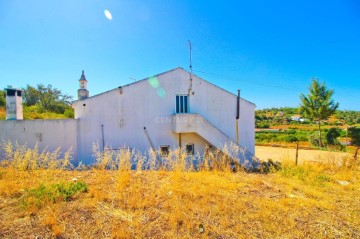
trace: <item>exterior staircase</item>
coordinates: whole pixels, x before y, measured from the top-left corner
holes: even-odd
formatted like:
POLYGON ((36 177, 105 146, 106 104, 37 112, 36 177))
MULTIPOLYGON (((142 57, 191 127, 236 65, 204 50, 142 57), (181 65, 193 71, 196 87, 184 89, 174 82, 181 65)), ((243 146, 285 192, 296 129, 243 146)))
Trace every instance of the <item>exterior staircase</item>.
POLYGON ((200 114, 192 114, 189 113, 185 114, 176 114, 172 116, 172 131, 175 133, 195 133, 203 138, 210 144, 218 149, 222 149, 227 148, 229 152, 229 156, 239 163, 242 166, 248 169, 252 169, 258 167, 259 161, 256 157, 245 148, 238 144, 232 139, 218 128, 212 124, 205 118, 200 114), (233 150, 234 147, 238 150, 233 150))

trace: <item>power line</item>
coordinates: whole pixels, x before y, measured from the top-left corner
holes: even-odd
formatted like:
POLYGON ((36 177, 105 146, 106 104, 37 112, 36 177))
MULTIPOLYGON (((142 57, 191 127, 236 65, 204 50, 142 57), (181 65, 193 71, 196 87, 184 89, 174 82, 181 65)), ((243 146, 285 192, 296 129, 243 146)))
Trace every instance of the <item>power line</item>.
MULTIPOLYGON (((251 84, 260 85, 268 87, 281 88, 286 89, 295 90, 297 91, 298 89, 293 87, 281 85, 275 85, 266 83, 250 81, 245 80, 241 79, 241 82, 245 82, 251 84)), ((198 70, 193 70, 193 71, 209 75, 225 78, 224 80, 229 81, 229 79, 234 79, 239 80, 239 78, 237 77, 231 76, 227 76, 215 73, 211 73, 198 70)))
MULTIPOLYGON (((247 80, 239 79, 239 77, 223 75, 222 74, 206 72, 204 71, 191 69, 193 71, 209 75, 223 78, 220 80, 224 80, 230 82, 230 79, 236 80, 240 80, 241 82, 255 85, 259 85, 267 87, 271 87, 274 88, 291 90, 295 91, 299 91, 299 89, 294 87, 283 85, 278 85, 260 82, 251 81, 247 80)), ((354 97, 348 96, 343 96, 339 94, 337 94, 333 97, 338 98, 343 98, 342 101, 352 102, 356 103, 360 103, 360 99, 354 97)))

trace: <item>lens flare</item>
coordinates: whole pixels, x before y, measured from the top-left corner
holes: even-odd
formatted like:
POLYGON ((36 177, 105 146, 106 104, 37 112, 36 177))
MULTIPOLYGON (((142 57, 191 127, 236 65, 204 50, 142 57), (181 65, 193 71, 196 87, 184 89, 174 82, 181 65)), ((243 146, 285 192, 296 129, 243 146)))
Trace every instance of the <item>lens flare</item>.
POLYGON ((149 84, 154 88, 158 88, 160 84, 157 78, 153 76, 154 77, 150 77, 148 80, 149 84))
POLYGON ((162 88, 158 88, 157 91, 157 95, 162 98, 165 97, 166 93, 166 91, 162 88))
POLYGON ((105 8, 104 13, 105 17, 109 20, 111 21, 112 19, 112 15, 110 11, 106 9, 105 8))

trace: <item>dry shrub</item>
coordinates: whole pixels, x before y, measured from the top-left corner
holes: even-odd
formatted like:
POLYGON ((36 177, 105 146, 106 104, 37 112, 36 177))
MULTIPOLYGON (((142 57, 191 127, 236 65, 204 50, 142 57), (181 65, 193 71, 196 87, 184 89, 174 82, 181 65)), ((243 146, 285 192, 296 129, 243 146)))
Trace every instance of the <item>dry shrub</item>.
POLYGON ((26 170, 49 169, 73 169, 74 167, 71 162, 72 158, 72 149, 67 150, 63 155, 61 152, 61 148, 59 147, 55 150, 51 152, 46 148, 40 152, 37 144, 32 148, 26 145, 21 145, 17 143, 13 144, 9 141, 2 144, 1 146, 3 149, 4 154, 4 158, 1 162, 1 166, 14 168, 20 170, 26 170))
MULTIPOLYGON (((102 150, 97 142, 93 146, 93 156, 95 160, 94 168, 102 170, 112 169, 123 170, 131 170, 131 169, 140 171, 145 170, 153 170, 176 171, 182 172, 201 171, 210 171, 214 170, 219 171, 229 171, 233 172, 238 171, 243 171, 244 169, 242 165, 250 166, 251 169, 255 165, 251 162, 244 162, 240 165, 240 158, 246 158, 246 154, 244 150, 235 145, 229 147, 225 145, 222 149, 215 149, 208 147, 205 150, 204 155, 190 155, 182 148, 172 148, 167 156, 161 156, 160 150, 155 151, 151 149, 144 153, 138 151, 134 149, 130 149, 126 147, 114 150, 107 146, 102 150)), ((255 162, 258 159, 254 159, 255 162)))
POLYGON ((359 205, 356 200, 360 181, 359 167, 348 162, 341 167, 330 163, 306 163, 296 167, 293 163, 283 162, 281 170, 268 174, 258 174, 241 171, 233 174, 234 166, 231 155, 239 155, 230 147, 222 150, 208 149, 201 161, 195 161, 194 157, 179 149, 172 149, 167 157, 159 157, 159 152, 149 151, 143 154, 127 148, 116 150, 107 149, 102 153, 98 147, 94 154, 97 158, 97 164, 91 169, 84 171, 72 171, 43 169, 22 171, 14 167, 0 168, 0 219, 2 223, 0 235, 5 238, 19 238, 40 235, 44 238, 58 237, 69 238, 355 238, 359 237, 359 205), (72 200, 68 201, 58 199, 35 210, 34 218, 38 217, 39 223, 27 222, 29 208, 25 213, 18 209, 19 201, 29 187, 38 189, 41 184, 49 186, 54 185, 63 180, 69 181, 74 177, 81 178, 88 186, 89 192, 80 194, 72 200), (344 186, 339 184, 337 180, 348 181, 349 185, 344 186))

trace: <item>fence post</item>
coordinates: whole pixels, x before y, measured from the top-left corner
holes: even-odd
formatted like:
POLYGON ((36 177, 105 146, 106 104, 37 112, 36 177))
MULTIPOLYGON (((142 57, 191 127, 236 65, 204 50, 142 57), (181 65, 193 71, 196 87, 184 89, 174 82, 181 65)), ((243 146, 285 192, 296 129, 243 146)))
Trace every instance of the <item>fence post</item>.
POLYGON ((297 141, 296 146, 296 157, 295 164, 298 165, 298 150, 299 144, 297 141))

